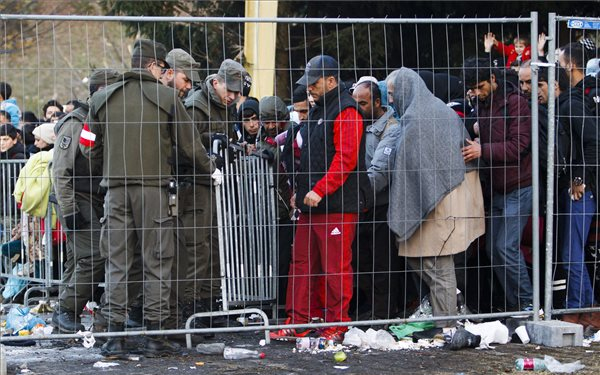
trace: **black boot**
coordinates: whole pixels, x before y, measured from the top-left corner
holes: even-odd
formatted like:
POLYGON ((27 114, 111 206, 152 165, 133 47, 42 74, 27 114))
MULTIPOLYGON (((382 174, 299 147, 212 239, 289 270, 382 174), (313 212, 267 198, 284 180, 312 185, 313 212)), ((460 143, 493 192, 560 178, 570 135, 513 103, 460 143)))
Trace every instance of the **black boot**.
MULTIPOLYGON (((180 346, 170 341, 164 336, 147 336, 143 338, 142 353, 148 357, 158 357, 167 355, 178 354, 180 350, 180 346)), ((154 322, 146 322, 146 326, 148 330, 160 330, 160 323, 154 322)))
MULTIPOLYGON (((124 337, 113 337, 104 343, 101 348, 101 355, 108 357, 117 356, 121 356, 129 354, 126 343, 124 337)), ((123 324, 111 324, 107 327, 109 332, 118 332, 123 331, 123 324)))
MULTIPOLYGON (((192 315, 197 312, 204 312, 203 308, 197 309, 200 307, 192 301, 190 302, 186 302, 180 303, 180 312, 179 317, 180 323, 178 326, 178 328, 184 329, 188 318, 192 315)), ((205 323, 210 321, 205 318, 196 318, 191 322, 190 329, 205 328, 209 327, 205 323)), ((214 333, 206 333, 203 335, 204 339, 210 339, 215 337, 214 333)), ((168 335, 176 341, 180 341, 181 336, 177 335, 168 335)), ((197 339, 197 335, 192 335, 192 341, 194 342, 198 341, 197 339)), ((185 342, 185 335, 183 335, 183 339, 185 342)), ((167 326, 169 323, 167 320, 167 326)))
POLYGON ((58 309, 54 311, 52 318, 52 322, 57 328, 60 332, 67 333, 74 333, 85 330, 84 326, 76 319, 76 313, 68 311, 64 309, 58 309))

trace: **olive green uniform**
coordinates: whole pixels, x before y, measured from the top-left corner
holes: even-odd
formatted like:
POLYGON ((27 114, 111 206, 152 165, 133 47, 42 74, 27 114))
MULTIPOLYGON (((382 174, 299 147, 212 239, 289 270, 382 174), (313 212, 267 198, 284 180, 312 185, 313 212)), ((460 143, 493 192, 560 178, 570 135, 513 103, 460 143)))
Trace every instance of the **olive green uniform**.
MULTIPOLYGON (((184 177, 180 177, 180 202, 181 212, 180 220, 184 228, 184 235, 188 252, 188 281, 184 287, 188 292, 190 300, 196 299, 213 300, 221 296, 220 285, 220 265, 215 195, 211 179, 200 176, 191 179, 184 177)), ((231 109, 211 98, 212 82, 216 75, 212 75, 200 84, 199 88, 192 92, 185 100, 186 111, 192 119, 205 147, 210 150, 211 136, 218 133, 225 134, 229 140, 233 135, 233 123, 235 118, 231 109)))
POLYGON ((160 323, 169 316, 169 299, 171 288, 171 271, 175 246, 172 216, 170 218, 167 186, 172 177, 173 163, 178 163, 179 158, 187 160, 194 166, 194 172, 209 179, 214 167, 196 133, 193 125, 182 104, 178 99, 173 89, 163 86, 146 70, 134 70, 123 75, 123 81, 109 86, 92 97, 88 116, 89 130, 96 137, 88 149, 91 158, 103 157, 103 177, 101 185, 109 188, 105 200, 105 221, 101 237, 101 250, 106 253, 106 290, 107 304, 101 311, 111 324, 117 325, 124 322, 128 298, 126 285, 135 255, 140 254, 143 264, 144 319, 151 323, 160 323), (175 146, 178 153, 172 153, 175 146))
POLYGON ((103 216, 104 189, 99 186, 102 167, 100 160, 88 160, 79 149, 78 144, 83 125, 88 112, 88 106, 82 106, 62 118, 55 127, 56 140, 52 166, 54 191, 59 205, 59 218, 65 230, 67 242, 66 247, 67 253, 64 272, 59 294, 59 309, 79 315, 88 300, 92 300, 98 284, 104 280, 105 269, 104 265, 105 261, 99 252, 100 220, 103 216), (64 217, 77 219, 77 229, 69 230, 64 217))

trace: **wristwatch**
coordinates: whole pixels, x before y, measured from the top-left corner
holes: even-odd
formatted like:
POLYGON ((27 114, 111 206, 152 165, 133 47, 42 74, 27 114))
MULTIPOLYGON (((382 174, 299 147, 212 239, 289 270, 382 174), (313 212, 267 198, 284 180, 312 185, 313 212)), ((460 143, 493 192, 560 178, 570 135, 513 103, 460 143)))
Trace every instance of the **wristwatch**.
POLYGON ((573 180, 573 185, 576 186, 581 186, 583 183, 583 179, 580 177, 575 177, 573 180))

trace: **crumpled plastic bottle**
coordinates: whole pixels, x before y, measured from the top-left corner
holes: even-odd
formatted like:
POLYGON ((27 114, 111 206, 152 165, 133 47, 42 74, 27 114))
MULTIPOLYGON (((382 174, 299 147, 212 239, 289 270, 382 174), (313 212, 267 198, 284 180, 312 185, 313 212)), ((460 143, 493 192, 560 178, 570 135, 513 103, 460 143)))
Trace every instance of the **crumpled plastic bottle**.
POLYGON ((262 359, 266 357, 264 353, 253 350, 238 348, 225 347, 223 353, 223 358, 232 360, 243 359, 262 359))

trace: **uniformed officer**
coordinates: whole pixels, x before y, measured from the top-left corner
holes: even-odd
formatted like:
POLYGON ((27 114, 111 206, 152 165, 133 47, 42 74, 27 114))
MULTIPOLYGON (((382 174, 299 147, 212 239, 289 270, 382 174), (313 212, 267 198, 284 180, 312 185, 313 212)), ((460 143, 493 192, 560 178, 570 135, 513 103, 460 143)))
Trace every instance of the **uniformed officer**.
MULTIPOLYGON (((187 218, 185 225, 194 228, 194 234, 189 238, 192 242, 187 249, 194 249, 190 256, 189 266, 194 270, 196 282, 187 284, 189 310, 194 312, 209 311, 214 311, 218 309, 217 302, 221 297, 220 280, 220 269, 215 196, 211 186, 211 181, 205 177, 197 176, 193 179, 182 179, 185 188, 186 183, 191 194, 180 194, 189 200, 181 204, 184 209, 183 215, 187 218), (187 210, 195 212, 185 212, 187 210)), ((230 59, 226 59, 221 65, 217 74, 210 75, 185 99, 185 107, 201 136, 205 148, 210 149, 213 134, 224 133, 228 141, 235 136, 234 125, 236 118, 235 105, 244 89, 244 85, 252 81, 243 77, 248 74, 242 65, 230 59)), ((223 321, 206 319, 205 323, 211 325, 223 325, 223 321)), ((190 175, 182 169, 181 174, 190 175)))
MULTIPOLYGON (((132 56, 132 70, 124 74, 121 81, 96 94, 91 100, 88 118, 89 130, 85 126, 80 138, 81 146, 91 158, 103 158, 103 178, 100 184, 108 189, 105 199, 105 221, 101 238, 101 249, 107 257, 106 270, 106 304, 101 313, 107 318, 109 331, 123 330, 128 298, 126 285, 135 255, 140 255, 143 269, 144 318, 148 330, 160 329, 169 315, 170 278, 175 246, 174 241, 173 223, 169 208, 169 184, 173 177, 172 156, 173 147, 177 148, 177 155, 192 161, 198 173, 209 179, 215 170, 214 165, 206 160, 206 150, 195 135, 194 127, 182 104, 168 87, 157 82, 167 67, 165 46, 150 40, 139 39, 134 44, 132 56)), ((144 338, 142 352, 148 356, 174 352, 178 349, 162 337, 150 336, 144 338)), ((102 355, 120 355, 128 352, 126 339, 119 337, 108 340, 102 347, 102 355)))
MULTIPOLYGON (((104 188, 99 187, 102 174, 102 164, 95 160, 89 160, 82 155, 77 145, 89 107, 85 102, 79 107, 62 118, 55 126, 56 144, 54 151, 52 167, 54 192, 59 205, 59 215, 60 221, 65 230, 67 241, 67 256, 63 278, 59 293, 58 308, 54 311, 52 322, 60 331, 71 333, 84 329, 79 320, 79 316, 88 300, 92 301, 98 284, 104 280, 105 262, 99 251, 100 223, 103 213, 104 188)), ((121 76, 117 71, 110 69, 100 69, 93 71, 89 78, 89 89, 90 97, 97 91, 119 80, 121 76)))

